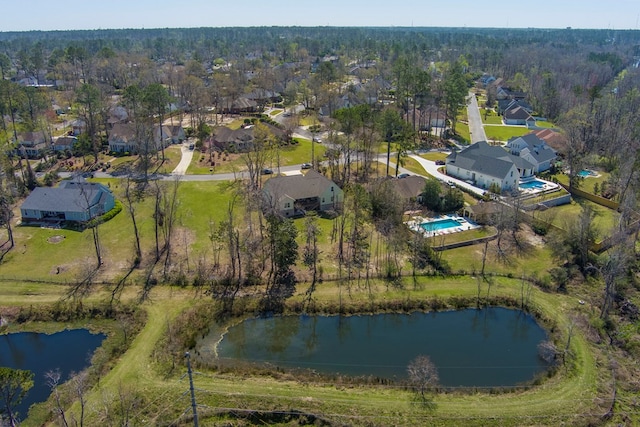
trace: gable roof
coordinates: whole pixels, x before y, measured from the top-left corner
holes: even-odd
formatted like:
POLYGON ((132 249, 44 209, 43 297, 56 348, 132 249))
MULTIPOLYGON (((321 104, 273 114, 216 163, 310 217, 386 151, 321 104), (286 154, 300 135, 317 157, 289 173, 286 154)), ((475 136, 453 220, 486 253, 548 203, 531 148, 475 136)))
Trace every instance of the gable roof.
POLYGON ((399 179, 395 179, 391 180, 391 184, 397 194, 404 199, 408 199, 413 198, 421 194, 424 190, 427 180, 421 176, 412 175, 407 177, 399 179))
POLYGON ((262 190, 270 195, 275 200, 279 200, 283 197, 288 196, 295 200, 298 200, 307 198, 318 197, 332 186, 338 187, 335 183, 311 168, 305 175, 277 176, 266 181, 262 190))
POLYGON ((447 158, 448 163, 452 163, 461 168, 501 179, 504 179, 511 169, 513 165, 520 169, 533 169, 534 165, 527 161, 509 153, 501 147, 489 145, 486 141, 480 141, 471 145, 460 152, 453 152, 447 158))
POLYGON ((104 195, 111 192, 104 185, 97 183, 92 183, 84 181, 64 181, 57 187, 36 187, 25 200, 21 207, 23 209, 46 211, 69 212, 85 212, 89 207, 94 205, 100 201, 104 195))
POLYGON ((532 116, 521 106, 517 106, 517 107, 507 110, 503 113, 503 117, 508 120, 512 119, 515 120, 533 120, 532 116))

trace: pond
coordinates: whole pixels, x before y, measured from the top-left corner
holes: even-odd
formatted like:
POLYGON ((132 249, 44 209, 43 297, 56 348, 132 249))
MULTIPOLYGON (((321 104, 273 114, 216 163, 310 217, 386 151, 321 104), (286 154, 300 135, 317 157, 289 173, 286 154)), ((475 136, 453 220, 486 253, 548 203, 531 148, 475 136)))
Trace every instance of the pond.
POLYGON ((352 376, 372 376, 391 379, 405 380, 408 363, 420 355, 428 355, 438 370, 441 385, 447 387, 490 387, 513 386, 527 382, 550 367, 539 356, 537 345, 547 339, 547 334, 530 315, 518 310, 494 307, 479 310, 473 309, 443 312, 400 314, 381 314, 344 317, 336 316, 291 316, 248 319, 232 327, 220 338, 202 341, 201 354, 207 359, 207 345, 211 356, 222 362, 236 360, 270 364, 284 368, 304 368, 327 374, 337 373, 352 376))
POLYGON ((34 385, 17 408, 20 419, 25 420, 29 408, 32 404, 45 401, 52 392, 46 383, 45 373, 59 368, 61 375, 61 383, 68 381, 70 372, 79 372, 89 366, 94 351, 99 347, 106 336, 102 334, 93 334, 84 329, 62 331, 54 334, 46 334, 29 332, 8 334, 0 336, 0 366, 32 371, 34 375, 34 385))

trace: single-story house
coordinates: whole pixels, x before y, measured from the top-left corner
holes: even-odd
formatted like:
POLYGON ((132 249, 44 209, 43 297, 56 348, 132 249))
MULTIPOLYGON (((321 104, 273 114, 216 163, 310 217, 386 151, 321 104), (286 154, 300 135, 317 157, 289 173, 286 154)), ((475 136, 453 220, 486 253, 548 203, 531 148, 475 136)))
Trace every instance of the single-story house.
POLYGON ((519 106, 514 108, 507 110, 503 112, 503 120, 504 124, 509 125, 535 125, 535 120, 530 113, 526 111, 523 107, 519 106))
POLYGON ((480 224, 492 224, 495 220, 505 208, 503 204, 491 201, 489 202, 482 202, 475 205, 468 205, 463 208, 463 215, 480 224))
POLYGON ((518 190, 519 180, 533 177, 535 166, 526 160, 511 154, 501 147, 489 145, 486 141, 479 141, 459 152, 452 152, 446 159, 446 171, 448 175, 469 182, 478 187, 487 189, 493 184, 498 185, 501 190, 512 191, 518 190))
POLYGON ((266 209, 275 211, 286 217, 291 217, 299 212, 309 210, 324 211, 341 209, 344 198, 344 193, 335 183, 316 171, 311 169, 305 174, 286 176, 276 176, 266 181, 263 188, 263 195, 266 209))
POLYGON ((165 126, 170 134, 171 142, 174 144, 179 144, 186 140, 186 135, 182 126, 180 125, 169 125, 165 126))
POLYGON ((367 190, 371 193, 378 194, 386 194, 392 192, 401 200, 405 209, 408 209, 415 205, 416 202, 421 203, 425 187, 427 180, 423 176, 412 175, 403 178, 383 177, 374 181, 367 186, 367 190))
POLYGON ((64 181, 57 187, 52 188, 46 187, 36 187, 25 200, 20 209, 23 222, 44 221, 65 221, 86 222, 109 211, 114 208, 115 204, 114 196, 106 186, 98 183, 87 182, 81 178, 70 181, 64 181))
POLYGON ((539 138, 534 133, 530 133, 523 136, 513 137, 507 142, 506 148, 510 153, 526 160, 536 166, 535 171, 539 173, 550 169, 552 163, 557 157, 556 151, 547 145, 545 141, 539 138))

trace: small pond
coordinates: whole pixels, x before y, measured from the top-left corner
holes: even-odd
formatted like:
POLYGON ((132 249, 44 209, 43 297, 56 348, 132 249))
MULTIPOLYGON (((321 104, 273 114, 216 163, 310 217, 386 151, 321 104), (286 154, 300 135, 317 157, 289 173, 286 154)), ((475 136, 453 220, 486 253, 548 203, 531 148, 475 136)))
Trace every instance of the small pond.
POLYGON ((99 347, 106 336, 102 334, 93 334, 84 329, 64 331, 52 334, 33 333, 29 332, 0 335, 0 366, 32 371, 34 375, 34 385, 17 408, 20 419, 25 420, 29 408, 32 404, 45 401, 52 392, 46 383, 45 372, 59 369, 61 373, 61 383, 68 381, 70 372, 79 372, 89 366, 94 351, 99 347))
POLYGON ((269 364, 285 368, 304 368, 324 373, 337 373, 354 376, 373 376, 392 379, 405 379, 407 366, 417 355, 428 355, 437 367, 441 385, 448 387, 489 387, 512 386, 528 382, 549 367, 538 355, 537 344, 547 339, 547 334, 530 315, 518 310, 494 307, 480 310, 472 309, 444 312, 400 314, 381 314, 344 317, 336 316, 291 316, 248 319, 230 328, 222 337, 205 339, 201 346, 201 355, 219 358, 222 362, 229 359, 269 364))

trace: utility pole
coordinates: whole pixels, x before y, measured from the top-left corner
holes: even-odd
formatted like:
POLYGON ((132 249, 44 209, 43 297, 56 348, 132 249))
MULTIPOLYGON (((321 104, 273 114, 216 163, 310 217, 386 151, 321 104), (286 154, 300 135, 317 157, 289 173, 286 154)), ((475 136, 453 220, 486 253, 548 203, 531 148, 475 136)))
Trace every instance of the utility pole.
POLYGON ((198 427, 198 421, 197 408, 196 404, 194 387, 193 382, 191 366, 190 361, 190 353, 186 351, 185 356, 187 360, 187 364, 189 380, 190 385, 191 403, 193 415, 194 427, 198 427))

